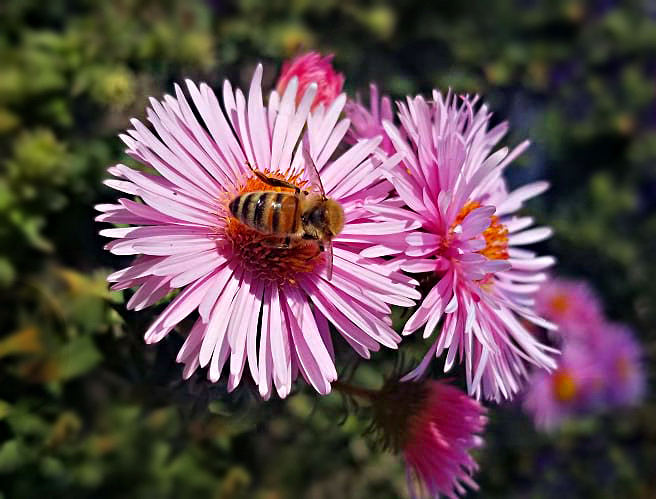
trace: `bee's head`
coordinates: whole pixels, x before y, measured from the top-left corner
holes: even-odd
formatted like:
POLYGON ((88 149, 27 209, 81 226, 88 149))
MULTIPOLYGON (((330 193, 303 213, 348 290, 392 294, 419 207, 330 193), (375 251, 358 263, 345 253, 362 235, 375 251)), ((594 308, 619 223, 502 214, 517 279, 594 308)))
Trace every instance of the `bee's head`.
POLYGON ((326 199, 324 203, 325 222, 325 226, 332 236, 338 235, 342 231, 344 224, 344 213, 343 209, 339 203, 331 199, 326 199))

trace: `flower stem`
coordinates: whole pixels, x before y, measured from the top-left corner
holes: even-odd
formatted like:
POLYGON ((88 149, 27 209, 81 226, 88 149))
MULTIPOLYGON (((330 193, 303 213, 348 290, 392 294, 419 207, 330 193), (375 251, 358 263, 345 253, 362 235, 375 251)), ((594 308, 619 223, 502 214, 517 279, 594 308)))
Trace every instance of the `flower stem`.
POLYGON ((378 393, 377 391, 351 385, 347 383, 337 380, 332 383, 332 388, 344 394, 350 395, 366 399, 370 401, 374 399, 378 393))

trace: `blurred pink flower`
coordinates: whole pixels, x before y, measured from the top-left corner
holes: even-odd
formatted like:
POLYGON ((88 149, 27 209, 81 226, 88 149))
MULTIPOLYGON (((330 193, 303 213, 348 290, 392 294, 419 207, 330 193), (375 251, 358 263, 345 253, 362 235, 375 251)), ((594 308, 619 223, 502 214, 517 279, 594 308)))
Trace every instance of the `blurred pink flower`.
POLYGON ((556 324, 558 328, 557 336, 564 341, 575 338, 582 340, 587 339, 591 340, 605 320, 599 298, 586 282, 559 278, 551 278, 543 284, 535 296, 536 309, 537 313, 556 324))
POLYGON ((588 415, 603 407, 605 376, 597 352, 577 342, 565 344, 557 368, 550 372, 539 370, 533 373, 529 380, 524 398, 524 409, 533 416, 536 427, 546 430, 553 430, 564 420, 575 416, 588 415))
POLYGON ((620 324, 608 323, 603 326, 598 336, 598 352, 600 367, 604 374, 604 382, 606 390, 606 402, 609 407, 626 406, 634 405, 640 402, 644 395, 646 387, 646 380, 642 362, 642 351, 641 346, 629 328, 620 324))
POLYGON ((379 431, 385 444, 404 456, 409 489, 411 497, 436 497, 440 493, 452 498, 465 493, 464 485, 477 490, 477 486, 471 477, 478 467, 470 452, 474 448, 481 447, 483 441, 480 435, 486 423, 485 410, 480 404, 455 387, 443 382, 425 380, 417 383, 392 381, 387 383, 373 400, 374 424, 379 431))
POLYGON ((293 78, 298 78, 297 102, 298 104, 308 88, 313 82, 318 86, 316 94, 311 106, 312 110, 322 104, 326 107, 330 106, 341 93, 344 82, 344 75, 336 72, 332 66, 333 54, 328 55, 322 58, 319 52, 309 52, 300 55, 291 60, 285 61, 282 68, 276 87, 279 94, 284 94, 288 85, 293 78))
MULTIPOLYGON (((458 358, 465 363, 467 385, 471 395, 498 400, 511 397, 520 390, 522 380, 527 374, 526 362, 541 368, 555 368, 554 349, 540 343, 525 325, 531 323, 550 329, 556 327, 539 316, 534 309, 533 296, 546 276, 543 271, 555 262, 551 256, 540 256, 520 246, 541 241, 552 235, 550 227, 530 228, 534 219, 513 215, 526 201, 547 189, 546 181, 528 184, 508 193, 502 175, 505 167, 527 148, 527 140, 511 151, 505 147, 493 152, 494 147, 507 131, 507 122, 488 129, 491 116, 486 105, 477 106, 478 97, 457 97, 433 91, 433 102, 416 97, 399 104, 401 131, 388 121, 383 121, 384 128, 396 151, 403 155, 403 161, 387 169, 386 174, 400 196, 421 223, 422 230, 407 235, 402 269, 416 273, 431 273, 436 281, 413 316, 407 321, 403 333, 409 334, 424 326, 424 338, 432 335, 443 318, 441 331, 422 362, 406 379, 416 379, 424 374, 432 358, 447 352, 444 371, 450 370, 458 358)), ((384 244, 363 251, 369 256, 385 254, 384 244)))
POLYGON ((395 349, 400 339, 391 327, 390 305, 411 306, 420 295, 394 264, 378 258, 365 258, 358 254, 382 238, 402 241, 406 231, 416 226, 389 196, 391 186, 380 177, 379 161, 371 157, 381 139, 365 140, 330 161, 348 126, 339 117, 347 97, 339 95, 328 109, 309 114, 318 86, 310 83, 297 108, 297 78, 291 78, 282 96, 273 91, 265 108, 261 90, 262 66, 257 67, 246 98, 226 81, 223 90, 223 107, 207 84, 186 83, 195 111, 177 84, 174 96, 152 101, 147 115, 157 135, 137 120, 132 121, 133 128, 122 136, 130 156, 158 172, 149 174, 121 164, 108 169, 116 178, 105 183, 144 202, 123 198, 117 204, 99 205, 99 221, 136 226, 102 230, 102 234, 116 239, 105 247, 115 255, 137 255, 132 265, 109 276, 116 289, 138 288, 126 306, 138 310, 156 303, 174 289, 182 289, 144 334, 148 344, 162 340, 179 322, 197 310, 198 315, 178 355, 187 379, 199 366, 208 367, 208 378, 216 383, 229 359, 229 390, 239 385, 246 362, 263 398, 270 397, 273 384, 281 398, 289 394, 294 379, 300 374, 321 394, 328 393, 336 376, 329 322, 361 356, 367 357, 382 344, 395 349), (280 248, 262 244, 262 235, 231 217, 227 205, 239 193, 272 189, 252 175, 247 163, 300 186, 311 185, 302 151, 303 141, 319 170, 328 195, 342 205, 345 213, 345 228, 334 240, 334 275, 327 281, 323 254, 317 256, 315 247, 280 248))

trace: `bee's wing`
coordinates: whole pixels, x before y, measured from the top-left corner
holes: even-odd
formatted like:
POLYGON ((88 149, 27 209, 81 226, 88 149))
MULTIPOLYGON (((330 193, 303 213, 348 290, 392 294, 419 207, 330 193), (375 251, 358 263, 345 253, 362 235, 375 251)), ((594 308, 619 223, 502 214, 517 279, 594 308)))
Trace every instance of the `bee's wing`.
POLYGON ((333 245, 332 241, 328 241, 326 250, 327 254, 327 259, 326 263, 327 267, 327 279, 331 281, 333 270, 333 245))
POLYGON ((304 144, 303 149, 303 154, 305 163, 305 167, 310 180, 313 185, 318 187, 323 198, 326 198, 325 190, 321 181, 318 170, 310 154, 307 144, 304 144))

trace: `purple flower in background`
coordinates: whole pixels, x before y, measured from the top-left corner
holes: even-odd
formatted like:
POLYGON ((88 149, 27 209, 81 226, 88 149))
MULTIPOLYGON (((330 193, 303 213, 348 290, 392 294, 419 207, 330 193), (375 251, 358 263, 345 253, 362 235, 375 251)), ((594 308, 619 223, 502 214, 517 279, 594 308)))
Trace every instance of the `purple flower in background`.
POLYGON ((536 371, 529 379, 523 403, 525 410, 531 414, 537 427, 544 430, 554 430, 564 419, 592 413, 603 406, 604 396, 604 372, 596 352, 585 346, 577 343, 569 343, 564 346, 557 368, 550 372, 543 370, 536 371))
POLYGON ((632 331, 627 327, 620 324, 609 323, 604 325, 599 335, 599 360, 605 376, 606 402, 609 407, 635 405, 641 401, 644 395, 646 387, 645 373, 642 364, 642 350, 632 331))
POLYGON ((106 184, 143 202, 121 197, 117 204, 99 205, 100 221, 133 226, 102 230, 102 234, 116 239, 105 247, 115 255, 136 255, 133 264, 109 276, 114 289, 138 288, 126 306, 137 311, 158 302, 172 290, 181 290, 144 334, 148 344, 160 341, 182 320, 197 310, 197 317, 178 356, 187 378, 200 367, 207 367, 209 380, 216 382, 229 361, 228 389, 234 389, 241 380, 246 362, 263 398, 270 397, 274 385, 280 397, 287 396, 298 373, 321 394, 328 393, 336 374, 329 323, 363 358, 382 344, 395 349, 400 339, 391 327, 390 304, 412 306, 419 295, 412 280, 398 272, 398 265, 378 258, 363 257, 359 253, 384 239, 402 246, 406 231, 417 226, 389 195, 392 186, 380 176, 398 159, 387 160, 379 169, 380 160, 372 158, 381 138, 362 141, 339 156, 333 157, 350 123, 339 118, 347 98, 340 94, 329 107, 310 114, 318 86, 311 83, 297 106, 298 79, 290 79, 282 96, 274 91, 264 106, 261 89, 262 67, 257 66, 247 97, 225 81, 222 106, 209 86, 186 81, 191 105, 180 87, 161 101, 153 99, 147 115, 157 135, 136 119, 131 130, 121 136, 130 156, 157 171, 152 174, 117 164, 108 171, 116 177, 106 184), (253 191, 276 190, 253 175, 247 164, 301 188, 314 188, 302 148, 306 147, 319 170, 327 195, 343 206, 345 221, 343 230, 334 240, 334 273, 328 280, 324 254, 315 245, 284 247, 268 244, 264 235, 233 218, 227 205, 237 196, 253 191))
POLYGON ((558 325, 558 331, 557 335, 565 341, 574 338, 593 341, 593 338, 605 320, 599 298, 586 282, 559 278, 551 278, 541 286, 535 297, 537 313, 558 325))
MULTIPOLYGON (((510 152, 506 147, 494 151, 494 147, 507 131, 507 122, 488 129, 491 116, 486 105, 478 105, 478 97, 459 97, 434 91, 432 102, 417 96, 399 104, 400 129, 384 119, 382 125, 396 152, 402 154, 402 162, 387 168, 386 174, 403 201, 421 224, 421 230, 407 235, 404 255, 397 257, 405 271, 432 274, 437 282, 424 298, 419 308, 406 323, 403 333, 409 334, 423 327, 425 337, 431 336, 442 321, 441 330, 422 362, 407 378, 416 379, 423 375, 432 359, 446 352, 444 370, 449 371, 458 359, 465 363, 466 379, 470 395, 498 400, 511 397, 520 390, 522 380, 527 374, 526 362, 548 369, 555 367, 554 349, 540 343, 526 327, 530 323, 553 330, 553 325, 539 316, 534 309, 533 295, 547 276, 543 271, 555 262, 551 256, 539 256, 522 246, 543 240, 551 235, 551 228, 531 228, 534 219, 513 214, 529 199, 547 189, 547 182, 534 182, 508 193, 502 175, 504 170, 529 144, 524 142, 510 152)), ((371 256, 394 252, 383 244, 364 251, 364 255, 371 256)), ((352 129, 352 136, 358 137, 359 129, 352 129)))
POLYGON ((586 282, 561 279, 552 279, 539 294, 537 302, 539 310, 558 325, 563 352, 557 369, 550 373, 538 371, 530 379, 524 402, 525 409, 533 415, 537 428, 553 429, 564 419, 590 414, 599 410, 632 405, 639 403, 645 392, 646 382, 642 364, 641 347, 628 327, 608 322, 602 313, 600 303, 586 282))

